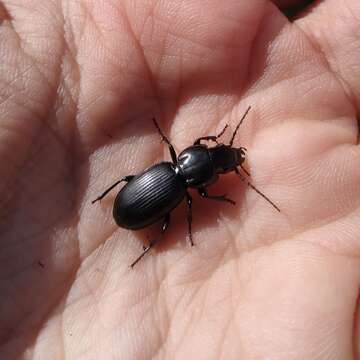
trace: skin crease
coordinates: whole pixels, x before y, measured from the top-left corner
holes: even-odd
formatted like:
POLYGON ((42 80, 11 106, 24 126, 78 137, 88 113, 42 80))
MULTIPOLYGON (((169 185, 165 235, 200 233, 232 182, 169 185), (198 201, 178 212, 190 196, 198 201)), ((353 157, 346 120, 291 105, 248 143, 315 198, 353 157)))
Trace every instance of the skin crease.
MULTIPOLYGON (((75 1, 3 0, 0 23, 0 254, 0 359, 303 359, 359 359, 359 332, 358 293, 360 277, 360 177, 357 115, 360 107, 360 1, 321 0, 291 23, 272 2, 263 0, 149 1, 75 1), (228 175, 208 190, 212 195, 225 193, 238 202, 236 206, 203 200, 194 193, 194 247, 190 248, 187 238, 186 207, 181 205, 172 215, 172 224, 163 241, 132 270, 128 267, 151 236, 158 234, 160 224, 136 233, 117 228, 111 216, 116 189, 99 204, 91 205, 91 201, 118 178, 138 172, 169 155, 150 121, 155 116, 179 153, 197 137, 217 133, 228 123, 233 130, 248 105, 253 107, 240 129, 235 145, 248 147, 246 166, 252 175, 252 182, 282 208, 280 214, 234 175, 228 175)), ((224 142, 230 140, 230 130, 226 131, 224 142)))

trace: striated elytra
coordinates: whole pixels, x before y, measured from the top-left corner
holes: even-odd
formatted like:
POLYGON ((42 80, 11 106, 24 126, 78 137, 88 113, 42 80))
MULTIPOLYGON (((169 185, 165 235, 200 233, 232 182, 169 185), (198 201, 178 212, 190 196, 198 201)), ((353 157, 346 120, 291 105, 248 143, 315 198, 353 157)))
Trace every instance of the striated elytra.
POLYGON ((241 119, 233 133, 228 146, 217 141, 223 135, 228 125, 217 135, 198 138, 193 145, 182 151, 178 156, 169 140, 162 132, 155 119, 152 120, 162 139, 168 146, 172 162, 161 162, 150 167, 137 175, 126 176, 112 185, 91 203, 99 201, 103 198, 116 186, 122 182, 126 182, 125 186, 120 190, 114 202, 113 216, 118 226, 127 229, 135 230, 144 228, 158 221, 163 220, 160 236, 153 240, 145 247, 140 255, 131 265, 132 268, 155 244, 169 227, 171 211, 186 199, 188 207, 188 212, 187 216, 189 237, 191 245, 193 245, 192 232, 192 198, 187 189, 192 188, 196 189, 202 198, 225 202, 235 205, 235 201, 223 195, 209 195, 206 188, 218 180, 219 175, 234 172, 252 188, 272 205, 277 211, 281 211, 272 201, 256 188, 240 173, 239 168, 249 177, 249 173, 241 166, 245 160, 246 149, 242 147, 238 148, 233 147, 233 143, 238 130, 249 111, 250 106, 241 119), (214 142, 216 146, 210 147, 202 142, 214 142))
POLYGON ((182 180, 181 175, 175 170, 175 166, 169 162, 162 162, 149 168, 142 173, 136 176, 121 189, 115 200, 113 210, 113 216, 118 226, 123 228, 135 230, 141 229, 154 223, 163 218, 183 200, 186 194, 186 186, 182 180))

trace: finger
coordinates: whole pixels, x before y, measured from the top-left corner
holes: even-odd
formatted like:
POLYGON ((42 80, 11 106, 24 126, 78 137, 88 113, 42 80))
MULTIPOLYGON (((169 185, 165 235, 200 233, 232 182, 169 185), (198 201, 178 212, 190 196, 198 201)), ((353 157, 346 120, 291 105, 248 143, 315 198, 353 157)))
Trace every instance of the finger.
POLYGON ((358 0, 352 0, 344 2, 340 2, 335 0, 325 0, 317 3, 307 15, 296 22, 308 37, 315 47, 323 56, 330 71, 335 75, 342 85, 344 90, 356 109, 357 114, 359 114, 360 102, 360 66, 359 68, 360 42, 359 32, 360 30, 360 4, 358 0))

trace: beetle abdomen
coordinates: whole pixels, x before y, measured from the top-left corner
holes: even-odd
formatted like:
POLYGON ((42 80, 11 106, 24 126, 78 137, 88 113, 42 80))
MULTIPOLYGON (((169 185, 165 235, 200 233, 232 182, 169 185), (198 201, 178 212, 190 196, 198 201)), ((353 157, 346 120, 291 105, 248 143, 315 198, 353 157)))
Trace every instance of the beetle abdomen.
POLYGON ((174 164, 167 162, 162 162, 151 167, 135 177, 121 189, 114 202, 113 215, 118 226, 128 229, 140 229, 154 223, 162 218, 179 204, 183 199, 186 193, 186 185, 180 176, 175 171, 174 164))

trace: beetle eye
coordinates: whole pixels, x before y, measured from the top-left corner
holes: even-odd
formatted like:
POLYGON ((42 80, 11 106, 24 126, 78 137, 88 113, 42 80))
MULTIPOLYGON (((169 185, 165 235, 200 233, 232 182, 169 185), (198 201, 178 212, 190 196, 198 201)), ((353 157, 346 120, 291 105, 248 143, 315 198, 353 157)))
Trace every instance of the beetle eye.
POLYGON ((243 147, 241 147, 240 150, 241 157, 244 159, 246 157, 246 153, 247 149, 243 147))

